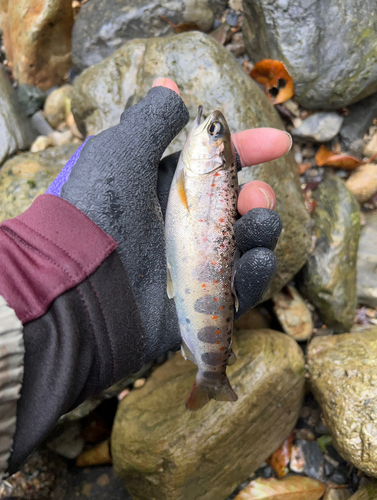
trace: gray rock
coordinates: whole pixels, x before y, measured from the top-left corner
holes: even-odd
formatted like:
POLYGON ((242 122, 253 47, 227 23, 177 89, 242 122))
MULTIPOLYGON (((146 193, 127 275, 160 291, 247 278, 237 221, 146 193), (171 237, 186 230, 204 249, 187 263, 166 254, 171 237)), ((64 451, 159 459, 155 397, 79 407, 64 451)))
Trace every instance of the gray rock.
POLYGON ((43 108, 43 105, 46 98, 46 93, 41 90, 37 87, 31 85, 25 84, 20 84, 17 89, 17 97, 21 107, 27 116, 31 116, 39 110, 43 108))
MULTIPOLYGON (((168 38, 156 38, 130 41, 106 60, 87 70, 75 80, 72 108, 76 123, 84 135, 96 134, 118 123, 124 108, 141 100, 150 88, 155 77, 162 75, 173 79, 179 86, 182 97, 189 109, 191 120, 196 117, 198 104, 204 105, 204 115, 215 109, 223 111, 233 132, 254 127, 274 127, 282 129, 282 123, 271 103, 255 82, 247 76, 237 61, 229 52, 210 37, 198 32, 191 32, 168 38)), ((278 270, 269 295, 281 289, 304 264, 310 247, 310 218, 304 206, 297 169, 293 156, 290 152, 281 159, 258 166, 245 168, 238 177, 241 183, 254 179, 260 179, 270 184, 276 192, 277 210, 282 219, 283 229, 276 252, 278 263, 278 270)), ((180 150, 186 140, 187 126, 168 148, 168 153, 180 150)))
POLYGON ((356 294, 356 264, 358 243, 360 231, 360 212, 359 205, 355 197, 347 188, 342 180, 334 176, 323 181, 313 193, 313 197, 317 203, 313 213, 315 243, 314 248, 309 255, 308 260, 298 278, 299 291, 317 308, 324 323, 338 332, 348 331, 352 324, 355 315, 357 299, 356 294))
POLYGON ((295 472, 304 474, 312 478, 322 481, 324 480, 324 461, 322 452, 317 442, 315 441, 309 441, 302 439, 297 439, 293 447, 290 462, 290 469, 295 472))
POLYGON ((283 61, 294 80, 297 99, 305 108, 335 110, 356 102, 377 91, 377 4, 375 0, 366 0, 361 3, 350 0, 243 0, 245 17, 243 28, 244 38, 251 59, 255 62, 265 58, 277 59, 283 61))
POLYGON ((362 228, 359 245, 357 264, 357 296, 360 303, 372 307, 377 307, 377 212, 373 212, 365 215, 366 224, 362 228))
POLYGON ((340 133, 341 146, 346 150, 350 148, 352 144, 355 146, 355 141, 362 139, 364 135, 372 124, 374 119, 377 117, 377 94, 373 94, 348 108, 348 114, 345 118, 340 133))
POLYGON ((1 65, 0 66, 0 166, 5 159, 16 151, 28 148, 37 134, 32 125, 20 107, 15 90, 12 87, 1 65))
POLYGON ((332 140, 340 131, 344 118, 335 112, 317 112, 319 113, 314 113, 307 118, 303 120, 301 125, 297 128, 293 128, 291 132, 292 135, 299 139, 310 140, 317 142, 326 142, 332 140))
POLYGON ((73 29, 72 56, 74 64, 83 69, 99 62, 111 54, 126 42, 136 38, 147 38, 153 36, 164 36, 175 33, 173 29, 166 21, 160 19, 159 14, 175 24, 194 22, 204 31, 208 31, 212 28, 215 17, 223 12, 227 4, 226 0, 203 0, 199 2, 192 0, 139 0, 131 2, 124 0, 91 0, 81 8, 73 29))

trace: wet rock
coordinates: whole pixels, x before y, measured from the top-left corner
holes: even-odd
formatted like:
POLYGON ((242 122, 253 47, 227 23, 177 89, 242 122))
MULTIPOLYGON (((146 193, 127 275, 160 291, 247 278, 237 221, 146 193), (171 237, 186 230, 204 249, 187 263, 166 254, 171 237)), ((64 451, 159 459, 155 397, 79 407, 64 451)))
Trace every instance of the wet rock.
POLYGON ((85 445, 84 439, 81 436, 81 424, 78 422, 68 422, 60 428, 57 434, 47 442, 47 447, 51 450, 66 458, 73 459, 79 456, 83 450, 85 445))
POLYGON ((245 314, 239 319, 234 323, 234 327, 239 330, 251 330, 265 328, 269 328, 271 319, 263 312, 257 307, 251 310, 245 314))
POLYGON ((353 142, 359 139, 362 139, 364 135, 372 124, 377 115, 377 94, 374 94, 348 107, 348 115, 345 117, 342 128, 340 132, 340 136, 341 144, 344 150, 348 150, 353 142))
MULTIPOLYGON (((154 79, 161 74, 173 79, 179 86, 182 97, 189 109, 191 120, 196 117, 198 105, 203 104, 205 114, 215 109, 223 110, 232 131, 262 126, 283 128, 281 121, 272 105, 254 81, 247 76, 237 61, 221 46, 210 37, 198 32, 191 32, 167 38, 154 38, 129 42, 105 61, 88 69, 75 80, 72 109, 79 130, 85 135, 95 134, 118 123, 124 108, 141 100, 151 87, 154 79)), ((277 200, 277 211, 282 219, 283 229, 276 251, 278 265, 277 274, 268 296, 282 288, 305 263, 310 244, 310 218, 304 206, 297 169, 293 156, 290 152, 281 159, 251 168, 245 168, 239 175, 240 184, 257 178, 269 183, 275 191, 277 200)), ((187 133, 187 126, 168 148, 167 153, 182 149, 187 133)))
POLYGON ((351 495, 347 489, 328 489, 323 498, 323 500, 346 500, 350 499, 351 495))
POLYGON ((73 22, 72 0, 16 0, 3 0, 0 4, 0 20, 6 53, 16 79, 21 83, 25 83, 36 86, 45 91, 55 85, 62 83, 71 65, 71 33, 73 22))
POLYGON ((292 286, 287 285, 282 291, 275 294, 272 298, 274 305, 274 311, 284 331, 290 335, 298 341, 305 341, 310 337, 313 331, 313 323, 311 313, 304 301, 296 289, 292 286))
POLYGON ((377 447, 377 327, 364 332, 314 338, 308 347, 308 360, 311 385, 315 396, 320 403, 326 423, 332 435, 334 444, 340 454, 348 461, 369 475, 376 477, 377 447))
POLYGON ((50 184, 76 150, 79 145, 69 145, 56 148, 50 148, 39 153, 24 153, 9 160, 5 163, 0 171, 0 221, 15 217, 27 209, 38 195, 43 194, 47 189, 50 184))
POLYGON ((371 500, 375 498, 377 498, 377 484, 370 484, 367 486, 357 491, 350 499, 351 500, 371 500))
POLYGON ((335 112, 328 113, 322 112, 314 113, 307 118, 303 120, 300 126, 291 130, 291 133, 295 138, 305 140, 312 140, 316 142, 326 142, 332 140, 339 132, 343 122, 344 118, 335 112))
POLYGON ((315 479, 322 481, 324 480, 324 461, 321 449, 316 441, 308 441, 301 439, 297 440, 292 449, 290 464, 290 469, 295 472, 304 474, 315 479))
POLYGON ((371 198, 377 191, 377 164, 364 164, 357 168, 357 169, 349 178, 346 182, 347 187, 355 196, 357 200, 361 203, 365 202, 371 198))
POLYGON ((31 120, 35 128, 40 135, 44 135, 46 136, 54 132, 54 130, 47 121, 42 112, 38 111, 32 116, 31 120))
POLYGON ((201 30, 208 31, 212 28, 215 18, 224 11, 227 1, 205 0, 196 3, 191 0, 139 0, 131 2, 124 0, 91 0, 81 8, 73 29, 72 52, 73 61, 76 66, 83 69, 98 63, 110 55, 123 44, 133 39, 163 36, 174 34, 172 26, 158 16, 162 16, 175 24, 192 22, 198 25, 201 30))
POLYGON ((46 94, 38 88, 34 86, 26 84, 20 84, 17 89, 17 97, 21 107, 27 116, 31 116, 39 110, 42 109, 46 98, 46 94))
POLYGON ((0 66, 0 166, 5 158, 9 156, 19 149, 21 150, 29 147, 33 140, 37 136, 33 126, 21 109, 17 99, 16 93, 12 87, 1 65, 0 66))
POLYGON ((294 80, 297 99, 304 108, 335 110, 353 103, 377 91, 377 71, 376 58, 377 32, 375 28, 375 20, 377 13, 377 5, 375 0, 365 0, 362 10, 353 0, 326 0, 322 1, 292 0, 281 0, 274 2, 267 0, 243 0, 245 18, 243 25, 243 31, 246 44, 251 59, 255 62, 265 58, 277 59, 283 61, 294 80))
POLYGON ((44 109, 44 113, 47 120, 54 129, 58 128, 66 118, 73 92, 73 85, 65 85, 50 93, 47 98, 45 104, 44 109))
POLYGON ((360 303, 371 307, 377 307, 377 212, 373 212, 365 214, 365 224, 362 229, 360 237, 357 264, 357 295, 360 303))
POLYGON ((331 177, 322 182, 318 188, 312 193, 317 205, 312 213, 315 241, 314 248, 309 255, 308 260, 300 274, 298 282, 300 291, 317 308, 324 323, 338 332, 347 331, 351 326, 355 315, 357 299, 356 294, 356 264, 358 243, 360 231, 360 211, 358 203, 352 193, 348 190, 343 181, 336 177, 331 177))
POLYGON ((231 383, 240 397, 235 404, 211 401, 199 412, 188 412, 184 406, 198 367, 184 360, 179 353, 155 371, 142 389, 133 392, 120 403, 114 424, 112 438, 112 455, 116 472, 124 479, 126 487, 134 499, 179 500, 223 500, 244 480, 264 462, 290 432, 299 414, 304 383, 304 362, 302 353, 296 342, 286 335, 271 330, 245 331, 238 332, 235 341, 237 362, 227 370, 231 383))

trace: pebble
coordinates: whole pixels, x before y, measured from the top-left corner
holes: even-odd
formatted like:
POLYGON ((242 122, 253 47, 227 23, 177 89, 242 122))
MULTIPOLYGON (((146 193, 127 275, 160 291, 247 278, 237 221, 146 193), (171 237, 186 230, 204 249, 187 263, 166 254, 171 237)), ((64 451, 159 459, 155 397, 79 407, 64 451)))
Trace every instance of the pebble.
POLYGON ((377 220, 377 212, 364 213, 365 219, 365 224, 362 228, 359 244, 357 260, 357 294, 359 303, 369 306, 373 308, 377 307, 377 220))
POLYGON ((294 137, 298 139, 312 140, 316 142, 326 142, 332 140, 340 131, 344 118, 335 112, 324 113, 326 112, 318 112, 313 114, 303 120, 301 126, 297 128, 293 128, 291 132, 294 137))
POLYGON ((285 332, 290 335, 298 341, 304 341, 308 339, 313 332, 313 323, 311 314, 305 302, 294 286, 287 285, 282 291, 274 295, 272 298, 274 305, 274 311, 285 332))
POLYGON ((352 174, 346 182, 347 187, 355 196, 360 203, 368 201, 373 195, 377 193, 377 164, 370 163, 359 166, 356 171, 352 174))
POLYGON ((366 145, 363 152, 366 157, 371 156, 377 154, 377 131, 372 137, 371 139, 366 145))

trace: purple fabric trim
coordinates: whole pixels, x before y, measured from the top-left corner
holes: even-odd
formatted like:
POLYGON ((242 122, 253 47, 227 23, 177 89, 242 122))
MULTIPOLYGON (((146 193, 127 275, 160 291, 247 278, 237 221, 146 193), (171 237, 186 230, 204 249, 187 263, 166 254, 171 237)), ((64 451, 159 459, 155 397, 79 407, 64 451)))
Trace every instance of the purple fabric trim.
POLYGON ((89 136, 81 146, 80 146, 69 160, 49 187, 46 192, 46 194, 51 194, 59 197, 61 192, 62 188, 67 181, 73 168, 76 163, 83 148, 88 140, 92 136, 89 136))

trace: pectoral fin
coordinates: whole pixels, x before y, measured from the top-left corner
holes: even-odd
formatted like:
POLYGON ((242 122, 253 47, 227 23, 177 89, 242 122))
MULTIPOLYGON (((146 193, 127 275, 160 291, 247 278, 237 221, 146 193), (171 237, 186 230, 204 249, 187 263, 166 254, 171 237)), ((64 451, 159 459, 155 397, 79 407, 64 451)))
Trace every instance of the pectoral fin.
POLYGON ((241 255, 240 252, 239 248, 237 247, 234 254, 233 264, 232 268, 231 283, 231 290, 234 296, 235 300, 235 311, 238 312, 239 308, 239 303, 237 295, 235 288, 235 278, 237 265, 241 255))
POLYGON ((179 196, 181 201, 185 208, 189 211, 189 209, 186 195, 185 184, 185 180, 184 171, 182 168, 181 170, 178 174, 176 180, 176 185, 179 196))
POLYGON ((169 299, 170 299, 174 298, 175 294, 171 276, 170 267, 168 263, 167 268, 167 294, 169 299))

